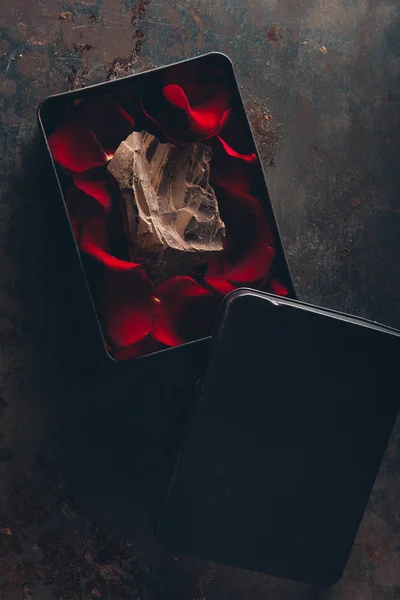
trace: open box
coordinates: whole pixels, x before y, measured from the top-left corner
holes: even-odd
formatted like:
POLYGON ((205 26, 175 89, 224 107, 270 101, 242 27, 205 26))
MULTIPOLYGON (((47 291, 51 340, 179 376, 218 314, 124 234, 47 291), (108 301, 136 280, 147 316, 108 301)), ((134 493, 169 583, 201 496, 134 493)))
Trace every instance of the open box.
POLYGON ((291 297, 295 295, 259 158, 231 62, 221 53, 212 53, 173 65, 83 89, 50 97, 39 108, 38 117, 58 182, 62 201, 87 284, 108 355, 115 360, 126 360, 208 337, 211 333, 223 298, 230 291, 245 286, 291 297), (120 192, 107 168, 120 144, 134 131, 144 130, 157 137, 162 144, 169 142, 181 149, 199 141, 212 148, 209 176, 226 229, 222 252, 190 271, 179 272, 155 284, 142 267, 132 260, 120 207, 120 192))
POLYGON ((396 374, 399 334, 381 326, 275 296, 296 297, 265 182, 260 161, 230 60, 222 54, 209 54, 182 63, 49 98, 39 108, 39 119, 58 182, 64 211, 69 220, 71 241, 78 256, 108 357, 122 361, 207 337, 212 331, 221 304, 227 293, 246 286, 254 289, 237 291, 227 297, 219 318, 209 362, 159 522, 158 534, 174 551, 323 586, 333 583, 341 575, 397 413, 396 374), (156 285, 129 259, 125 234, 106 168, 118 146, 134 129, 150 131, 164 143, 203 141, 214 149, 210 173, 229 241, 223 271, 209 273, 209 264, 156 285), (256 292, 254 288, 271 292, 276 296, 256 292))

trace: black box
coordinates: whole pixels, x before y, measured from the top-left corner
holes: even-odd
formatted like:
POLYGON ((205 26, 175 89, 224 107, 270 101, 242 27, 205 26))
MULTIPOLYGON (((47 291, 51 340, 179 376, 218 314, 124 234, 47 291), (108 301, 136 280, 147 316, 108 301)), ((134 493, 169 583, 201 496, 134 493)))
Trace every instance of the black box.
POLYGON ((173 65, 48 98, 39 108, 38 117, 58 182, 63 210, 70 223, 71 251, 78 254, 84 281, 89 292, 106 352, 115 360, 124 360, 160 351, 172 346, 205 338, 211 334, 219 306, 226 293, 243 285, 293 297, 295 294, 259 158, 231 62, 227 57, 219 53, 212 53, 173 65), (183 115, 188 120, 189 131, 178 130, 184 143, 195 138, 212 145, 214 154, 211 164, 211 175, 218 183, 217 197, 220 203, 224 197, 226 213, 231 210, 227 237, 231 231, 230 251, 237 252, 239 265, 254 260, 248 271, 238 268, 229 280, 224 276, 208 277, 210 266, 187 277, 184 273, 168 286, 149 286, 142 275, 132 284, 133 270, 128 275, 110 270, 109 264, 117 255, 117 269, 129 268, 122 264, 127 258, 123 238, 119 233, 121 226, 115 213, 115 200, 108 202, 110 181, 105 179, 106 163, 118 145, 133 128, 152 128, 161 141, 171 141, 183 115), (208 121, 200 131, 195 112, 185 112, 178 104, 186 98, 181 94, 172 106, 167 100, 167 89, 176 93, 179 85, 189 98, 194 89, 198 97, 207 97, 200 106, 205 120, 222 115, 213 135, 207 136, 208 121), (108 249, 99 248, 100 225, 95 233, 97 247, 89 249, 82 232, 87 230, 90 217, 93 224, 100 214, 104 215, 108 249), (264 261, 267 265, 271 251, 274 260, 265 272, 256 267, 264 261), (180 308, 179 316, 172 315, 176 301, 180 308), (198 293, 199 298, 186 302, 191 293, 198 293), (93 207, 87 199, 87 194, 98 203, 93 207), (265 231, 260 233, 260 223, 265 220, 265 231), (225 112, 217 103, 227 102, 225 112), (160 308, 153 302, 161 299, 160 308), (163 322, 160 311, 167 315, 163 322), (108 261, 106 272, 104 260, 108 261))

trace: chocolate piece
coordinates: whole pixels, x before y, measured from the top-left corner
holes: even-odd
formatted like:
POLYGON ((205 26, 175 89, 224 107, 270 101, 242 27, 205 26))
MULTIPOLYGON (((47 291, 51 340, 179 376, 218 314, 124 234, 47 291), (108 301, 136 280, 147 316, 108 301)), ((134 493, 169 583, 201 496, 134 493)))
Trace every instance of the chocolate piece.
POLYGON ((208 261, 214 252, 222 251, 225 227, 220 217, 215 193, 209 182, 209 174, 212 149, 198 142, 182 149, 168 143, 162 144, 150 133, 143 131, 132 133, 119 147, 107 168, 118 183, 121 193, 121 203, 131 260, 141 263, 153 281, 157 283, 175 275, 188 273, 197 266, 208 261))

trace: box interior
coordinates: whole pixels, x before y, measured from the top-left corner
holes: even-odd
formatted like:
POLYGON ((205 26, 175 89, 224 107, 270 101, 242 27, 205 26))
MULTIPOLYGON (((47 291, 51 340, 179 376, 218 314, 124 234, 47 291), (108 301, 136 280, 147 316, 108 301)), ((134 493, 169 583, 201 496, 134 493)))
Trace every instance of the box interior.
POLYGON ((62 191, 64 200, 108 353, 116 360, 126 360, 203 338, 211 334, 221 302, 227 293, 244 286, 268 291, 278 295, 294 295, 264 179, 263 172, 230 62, 221 55, 209 55, 155 71, 48 99, 42 107, 40 116, 62 191), (155 135, 160 142, 182 147, 200 141, 212 148, 209 178, 217 197, 220 214, 226 228, 222 251, 190 272, 179 273, 160 283, 152 281, 141 265, 130 259, 120 206, 119 189, 106 167, 119 146, 133 132, 143 130, 155 135))

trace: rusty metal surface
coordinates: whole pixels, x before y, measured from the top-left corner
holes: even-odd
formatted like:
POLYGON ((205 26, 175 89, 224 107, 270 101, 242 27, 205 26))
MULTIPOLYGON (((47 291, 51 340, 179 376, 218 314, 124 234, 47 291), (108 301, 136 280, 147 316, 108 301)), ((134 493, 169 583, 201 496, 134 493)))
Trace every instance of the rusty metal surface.
POLYGON ((158 546, 151 527, 171 467, 187 405, 204 353, 194 350, 183 359, 179 352, 168 358, 166 380, 157 381, 151 368, 78 377, 77 366, 59 370, 61 350, 69 347, 78 355, 78 318, 66 282, 63 289, 64 303, 54 292, 55 269, 68 269, 51 247, 58 230, 48 217, 51 192, 43 184, 43 151, 39 145, 34 110, 47 95, 161 65, 211 50, 223 50, 233 59, 265 165, 271 194, 299 295, 303 299, 400 327, 399 217, 400 4, 390 0, 236 0, 148 1, 114 0, 73 2, 4 0, 0 9, 0 150, 0 596, 1 600, 92 599, 244 600, 248 598, 352 600, 394 600, 400 597, 400 428, 394 432, 343 579, 330 590, 319 590, 189 559, 176 559, 158 546), (177 381, 183 368, 185 381, 177 381))

